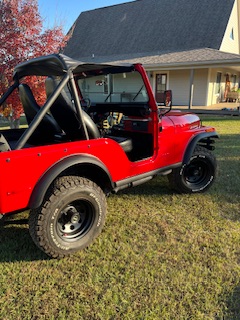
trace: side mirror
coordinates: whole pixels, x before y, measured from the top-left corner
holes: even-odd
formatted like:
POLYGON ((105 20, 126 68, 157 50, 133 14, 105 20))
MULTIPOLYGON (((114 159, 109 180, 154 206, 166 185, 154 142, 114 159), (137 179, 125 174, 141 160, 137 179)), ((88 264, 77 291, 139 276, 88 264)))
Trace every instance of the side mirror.
POLYGON ((172 90, 166 90, 164 93, 164 105, 167 107, 171 108, 172 106, 172 90))

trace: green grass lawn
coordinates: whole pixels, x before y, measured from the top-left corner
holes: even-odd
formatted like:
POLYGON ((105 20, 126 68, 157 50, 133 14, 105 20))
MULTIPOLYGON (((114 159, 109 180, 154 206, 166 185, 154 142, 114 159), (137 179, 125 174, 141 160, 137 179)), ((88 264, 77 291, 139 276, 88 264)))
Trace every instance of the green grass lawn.
POLYGON ((169 188, 166 177, 160 177, 147 184, 119 193, 108 198, 108 213, 104 230, 98 238, 89 248, 70 257, 60 260, 49 259, 35 247, 28 233, 27 212, 13 217, 0 229, 0 319, 97 319, 101 320, 112 319, 151 319, 155 320, 176 319, 200 319, 227 320, 240 319, 240 155, 240 117, 209 117, 205 116, 202 123, 215 126, 221 138, 216 143, 215 153, 218 160, 218 177, 212 188, 205 194, 181 195, 173 193, 169 188))

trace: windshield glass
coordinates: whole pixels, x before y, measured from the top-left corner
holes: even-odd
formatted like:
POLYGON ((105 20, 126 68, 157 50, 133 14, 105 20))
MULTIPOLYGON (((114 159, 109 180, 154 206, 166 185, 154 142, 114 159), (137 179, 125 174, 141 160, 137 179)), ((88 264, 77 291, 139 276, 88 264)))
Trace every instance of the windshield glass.
POLYGON ((83 99, 89 99, 93 102, 98 103, 120 103, 129 102, 133 103, 146 102, 148 101, 148 95, 141 76, 138 72, 135 71, 130 73, 125 73, 111 74, 92 77, 77 80, 83 99))

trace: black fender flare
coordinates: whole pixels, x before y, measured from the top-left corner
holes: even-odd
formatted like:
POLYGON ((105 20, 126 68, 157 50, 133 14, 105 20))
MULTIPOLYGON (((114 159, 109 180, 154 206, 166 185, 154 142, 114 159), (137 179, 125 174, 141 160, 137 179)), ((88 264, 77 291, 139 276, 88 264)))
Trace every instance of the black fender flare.
POLYGON ((93 165, 100 168, 101 170, 105 172, 108 177, 111 184, 113 187, 113 183, 111 177, 111 176, 106 166, 97 158, 93 156, 84 154, 75 154, 77 155, 72 155, 62 159, 56 163, 52 166, 46 171, 44 173, 38 181, 34 188, 30 198, 28 207, 31 209, 35 209, 40 206, 44 198, 45 194, 47 190, 51 184, 63 171, 76 165, 82 164, 93 165))
POLYGON ((218 134, 216 132, 212 131, 210 132, 205 132, 198 134, 191 139, 188 145, 184 154, 182 165, 187 165, 188 164, 196 146, 201 140, 208 138, 219 138, 218 134))

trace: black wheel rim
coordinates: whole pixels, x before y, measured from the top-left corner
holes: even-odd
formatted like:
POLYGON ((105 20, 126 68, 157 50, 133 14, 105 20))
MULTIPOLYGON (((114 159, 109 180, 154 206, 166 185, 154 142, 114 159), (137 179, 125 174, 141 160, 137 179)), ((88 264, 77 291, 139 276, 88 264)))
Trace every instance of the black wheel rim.
POLYGON ((206 162, 202 160, 196 159, 197 160, 193 160, 189 165, 188 164, 184 170, 184 174, 183 174, 185 182, 185 183, 193 189, 197 188, 198 189, 205 186, 209 183, 211 176, 212 176, 210 167, 209 166, 206 162))
POLYGON ((95 218, 95 212, 93 207, 91 203, 85 200, 77 200, 65 206, 60 212, 57 221, 57 233, 60 238, 64 241, 71 242, 77 241, 83 237, 88 233, 92 226, 95 218))

